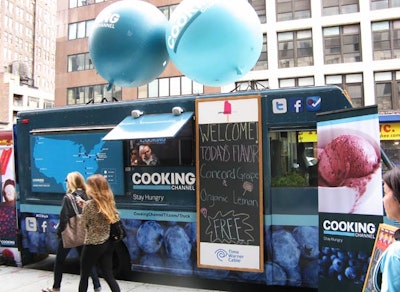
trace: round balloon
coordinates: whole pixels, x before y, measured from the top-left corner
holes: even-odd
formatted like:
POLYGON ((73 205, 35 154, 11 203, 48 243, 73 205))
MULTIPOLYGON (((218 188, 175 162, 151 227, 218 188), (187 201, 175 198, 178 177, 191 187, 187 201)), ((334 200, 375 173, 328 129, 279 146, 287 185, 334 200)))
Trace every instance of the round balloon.
POLYGON ((167 48, 171 59, 179 70, 188 77, 202 84, 212 86, 221 86, 231 83, 240 79, 254 67, 260 55, 262 49, 263 39, 261 24, 255 11, 247 0, 183 0, 172 14, 167 26, 166 37, 167 48))
POLYGON ((96 70, 101 76, 109 82, 109 88, 114 84, 123 87, 136 87, 147 83, 155 79, 162 73, 169 61, 169 56, 165 42, 165 34, 168 21, 164 14, 155 6, 149 3, 138 0, 125 0, 111 4, 100 12, 95 20, 93 29, 89 37, 89 53, 96 70))

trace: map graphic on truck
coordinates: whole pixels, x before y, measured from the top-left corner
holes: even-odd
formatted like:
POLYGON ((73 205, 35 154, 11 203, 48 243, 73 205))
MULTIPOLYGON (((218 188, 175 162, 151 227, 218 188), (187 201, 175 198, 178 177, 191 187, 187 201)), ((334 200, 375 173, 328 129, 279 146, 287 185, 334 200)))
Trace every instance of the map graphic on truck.
POLYGON ((65 178, 68 173, 74 171, 78 171, 86 178, 93 174, 98 173, 105 175, 113 190, 117 194, 123 194, 123 168, 118 166, 122 166, 123 160, 120 141, 102 141, 104 133, 81 133, 67 134, 63 134, 43 135, 37 135, 31 136, 31 150, 32 156, 31 160, 32 172, 32 192, 64 193, 66 188, 65 178))

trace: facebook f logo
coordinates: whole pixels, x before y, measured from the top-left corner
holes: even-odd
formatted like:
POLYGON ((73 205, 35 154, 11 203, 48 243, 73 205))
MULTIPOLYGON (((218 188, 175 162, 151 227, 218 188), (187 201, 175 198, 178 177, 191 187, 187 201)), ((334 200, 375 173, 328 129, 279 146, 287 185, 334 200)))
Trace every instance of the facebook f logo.
POLYGON ((292 98, 289 100, 290 110, 292 112, 298 113, 303 111, 303 100, 300 98, 292 98))

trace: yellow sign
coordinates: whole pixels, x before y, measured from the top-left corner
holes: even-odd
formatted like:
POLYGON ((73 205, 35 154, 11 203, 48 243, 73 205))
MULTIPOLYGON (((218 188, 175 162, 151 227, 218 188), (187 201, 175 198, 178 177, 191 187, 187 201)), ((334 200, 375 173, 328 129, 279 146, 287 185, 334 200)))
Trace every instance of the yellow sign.
POLYGON ((317 132, 315 131, 305 131, 303 132, 299 132, 298 135, 298 142, 301 143, 313 142, 317 142, 317 132))
MULTIPOLYGON (((400 140, 400 123, 380 123, 380 139, 381 141, 388 140, 400 140)), ((317 142, 317 132, 315 131, 302 131, 304 132, 299 132, 298 138, 298 142, 301 143, 313 142, 317 142)))
POLYGON ((380 140, 400 140, 400 123, 380 123, 380 140))

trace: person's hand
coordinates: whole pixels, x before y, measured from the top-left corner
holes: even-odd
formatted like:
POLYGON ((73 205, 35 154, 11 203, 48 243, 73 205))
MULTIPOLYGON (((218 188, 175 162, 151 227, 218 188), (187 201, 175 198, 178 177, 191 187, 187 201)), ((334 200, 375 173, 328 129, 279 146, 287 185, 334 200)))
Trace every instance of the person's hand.
POLYGON ((86 201, 81 198, 80 196, 76 196, 76 201, 77 205, 81 208, 83 208, 86 202, 86 201))

